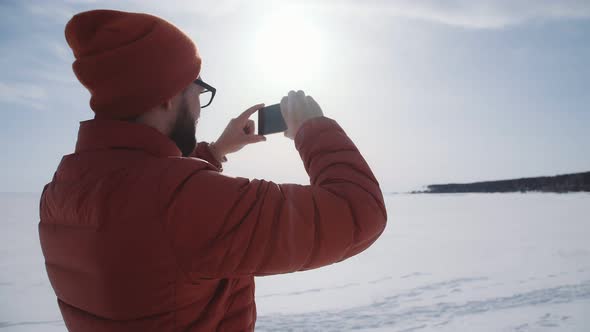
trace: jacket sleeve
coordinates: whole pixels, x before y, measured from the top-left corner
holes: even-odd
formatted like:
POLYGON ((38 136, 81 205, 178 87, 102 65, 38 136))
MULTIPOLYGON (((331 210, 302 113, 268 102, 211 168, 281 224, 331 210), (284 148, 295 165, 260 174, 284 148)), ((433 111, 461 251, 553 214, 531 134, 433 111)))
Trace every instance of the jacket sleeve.
POLYGON ((209 143, 207 142, 199 142, 191 154, 190 157, 197 158, 205 160, 213 165, 218 168, 220 172, 223 170, 222 165, 222 163, 217 160, 212 153, 209 147, 209 143))
POLYGON ((363 157, 336 121, 326 117, 307 120, 296 135, 295 143, 310 179, 310 185, 278 184, 263 180, 232 177, 210 170, 198 170, 188 175, 175 189, 167 210, 165 227, 181 268, 193 278, 218 278, 251 275, 270 275, 312 269, 338 262, 361 252, 373 244, 385 229, 387 215, 381 190, 377 181, 363 157))

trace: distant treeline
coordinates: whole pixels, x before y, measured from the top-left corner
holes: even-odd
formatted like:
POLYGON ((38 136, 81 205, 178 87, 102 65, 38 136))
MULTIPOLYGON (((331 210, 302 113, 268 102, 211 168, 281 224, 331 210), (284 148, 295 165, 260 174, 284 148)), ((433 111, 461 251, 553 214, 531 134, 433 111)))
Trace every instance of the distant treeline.
POLYGON ((579 173, 545 177, 522 178, 518 179, 480 182, 461 184, 437 184, 429 185, 424 193, 484 193, 507 192, 525 192, 529 191, 552 192, 564 193, 567 192, 590 192, 590 172, 579 173))

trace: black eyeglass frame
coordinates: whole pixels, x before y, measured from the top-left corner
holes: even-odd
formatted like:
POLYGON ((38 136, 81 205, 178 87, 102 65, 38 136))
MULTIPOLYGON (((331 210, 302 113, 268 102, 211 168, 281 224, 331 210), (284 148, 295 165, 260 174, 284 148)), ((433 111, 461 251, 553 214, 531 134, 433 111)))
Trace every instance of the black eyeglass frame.
POLYGON ((193 82, 196 84, 206 89, 200 93, 202 94, 210 91, 212 94, 211 98, 207 104, 205 105, 201 105, 201 108, 204 108, 210 105, 212 102, 215 96, 216 92, 216 88, 206 83, 200 79, 200 77, 193 82))

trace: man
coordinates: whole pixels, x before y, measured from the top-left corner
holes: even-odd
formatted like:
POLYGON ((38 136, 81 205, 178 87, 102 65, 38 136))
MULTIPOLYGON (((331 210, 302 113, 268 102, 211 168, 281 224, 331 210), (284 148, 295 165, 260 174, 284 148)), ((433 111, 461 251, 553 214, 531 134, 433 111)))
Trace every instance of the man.
POLYGON ((293 139, 310 177, 310 185, 283 184, 223 175, 222 166, 226 155, 265 138, 254 134, 254 123, 248 118, 263 105, 253 106, 232 120, 216 143, 196 142, 195 127, 200 115, 202 96, 214 89, 199 78, 201 60, 193 42, 172 24, 151 15, 107 10, 95 10, 75 15, 66 25, 65 36, 76 58, 72 68, 80 81, 91 93, 90 105, 95 114, 95 119, 81 122, 75 152, 64 156, 51 182, 45 186, 41 197, 39 233, 47 271, 67 328, 73 331, 253 331, 256 319, 254 277, 312 269, 338 262, 361 252, 375 242, 386 226, 386 212, 378 182, 358 150, 336 121, 324 116, 318 104, 301 91, 292 91, 280 101, 288 129, 284 136, 293 139))

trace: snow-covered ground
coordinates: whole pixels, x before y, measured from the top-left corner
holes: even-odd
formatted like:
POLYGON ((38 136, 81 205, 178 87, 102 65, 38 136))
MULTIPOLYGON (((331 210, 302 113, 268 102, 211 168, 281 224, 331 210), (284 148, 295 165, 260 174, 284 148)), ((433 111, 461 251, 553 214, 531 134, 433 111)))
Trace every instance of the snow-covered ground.
MULTIPOLYGON (((481 331, 590 331, 590 194, 481 194, 393 195, 385 197, 389 215, 389 227, 375 245, 363 253, 347 261, 317 270, 257 279, 258 331, 481 331)), ((45 273, 37 233, 38 211, 38 196, 34 194, 0 194, 0 331, 66 331, 45 273)))

